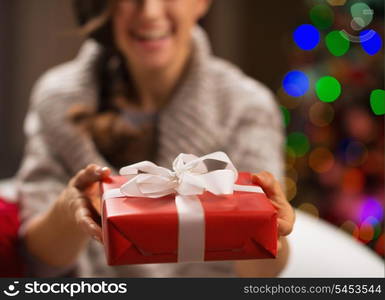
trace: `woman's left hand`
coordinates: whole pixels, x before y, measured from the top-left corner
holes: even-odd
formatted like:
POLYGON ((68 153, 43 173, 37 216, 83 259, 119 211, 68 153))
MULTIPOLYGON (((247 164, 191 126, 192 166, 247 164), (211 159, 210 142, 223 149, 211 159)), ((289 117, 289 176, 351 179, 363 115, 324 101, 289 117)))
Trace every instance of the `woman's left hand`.
POLYGON ((260 185, 264 191, 266 195, 271 201, 273 205, 278 211, 278 231, 279 235, 278 244, 278 251, 282 248, 280 237, 285 236, 291 233, 295 220, 295 214, 293 209, 289 202, 288 202, 279 182, 275 178, 272 174, 266 171, 261 172, 252 174, 252 179, 253 183, 260 185))

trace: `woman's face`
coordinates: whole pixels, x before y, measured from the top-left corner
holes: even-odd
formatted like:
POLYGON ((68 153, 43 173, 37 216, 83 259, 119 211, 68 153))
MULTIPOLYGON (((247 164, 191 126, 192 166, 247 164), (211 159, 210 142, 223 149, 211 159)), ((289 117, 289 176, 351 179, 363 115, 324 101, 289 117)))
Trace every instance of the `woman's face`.
POLYGON ((131 66, 142 70, 153 71, 165 68, 171 65, 174 60, 188 53, 191 39, 191 30, 197 21, 206 11, 208 6, 209 0, 117 0, 117 5, 113 17, 113 25, 115 40, 119 49, 125 56, 131 66))

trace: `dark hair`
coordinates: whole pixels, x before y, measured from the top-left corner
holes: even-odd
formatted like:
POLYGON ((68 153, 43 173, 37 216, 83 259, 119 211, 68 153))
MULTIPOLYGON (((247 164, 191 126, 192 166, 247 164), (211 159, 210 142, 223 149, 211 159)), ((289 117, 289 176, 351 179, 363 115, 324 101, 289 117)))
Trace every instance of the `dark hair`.
POLYGON ((114 0, 73 0, 72 4, 75 16, 77 22, 81 28, 81 32, 87 36, 95 40, 105 48, 110 50, 115 48, 111 23, 110 14, 115 2, 114 0))
POLYGON ((73 7, 76 19, 81 28, 81 32, 86 36, 95 40, 103 47, 98 61, 95 66, 94 72, 99 88, 98 112, 112 109, 110 101, 111 97, 118 95, 124 95, 132 101, 137 101, 130 76, 127 70, 126 63, 122 55, 118 50, 115 45, 111 21, 111 13, 114 7, 116 0, 73 0, 73 7))

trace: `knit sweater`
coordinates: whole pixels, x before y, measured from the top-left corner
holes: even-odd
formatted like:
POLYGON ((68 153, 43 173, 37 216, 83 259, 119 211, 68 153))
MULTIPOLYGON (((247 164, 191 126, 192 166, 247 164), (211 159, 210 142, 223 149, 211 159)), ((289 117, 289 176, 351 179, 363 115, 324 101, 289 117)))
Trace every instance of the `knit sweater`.
MULTIPOLYGON (((223 151, 227 153, 238 170, 256 172, 263 170, 271 171, 282 183, 283 165, 282 147, 284 139, 281 115, 272 93, 262 84, 246 76, 236 67, 214 56, 211 52, 206 35, 200 27, 193 30, 193 52, 187 72, 166 107, 159 112, 158 139, 155 163, 168 168, 179 153, 190 153, 200 156, 216 151, 223 151)), ((92 69, 101 53, 100 45, 91 40, 87 40, 74 60, 51 69, 40 78, 32 91, 31 104, 25 122, 25 131, 27 139, 24 158, 17 176, 19 194, 22 202, 22 219, 26 222, 33 216, 43 212, 58 196, 73 175, 88 164, 95 163, 103 166, 110 165, 99 153, 96 146, 90 138, 78 131, 66 117, 66 112, 75 104, 83 104, 96 111, 98 96, 98 90, 92 69)), ((90 241, 85 251, 81 254, 75 267, 79 276, 168 277, 180 277, 235 276, 232 261, 218 262, 154 264, 111 267, 107 265, 103 247, 95 241, 90 241)), ((38 261, 27 253, 30 266, 31 276, 61 276, 68 270, 51 268, 38 261)))

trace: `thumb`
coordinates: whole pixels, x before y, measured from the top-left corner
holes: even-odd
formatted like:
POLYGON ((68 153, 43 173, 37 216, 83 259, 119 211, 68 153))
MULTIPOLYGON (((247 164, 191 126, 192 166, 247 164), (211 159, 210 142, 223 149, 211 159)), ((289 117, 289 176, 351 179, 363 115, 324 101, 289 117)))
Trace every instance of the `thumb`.
POLYGON ((75 176, 72 181, 72 185, 77 188, 81 190, 82 190, 88 187, 92 184, 105 178, 109 176, 111 172, 109 168, 105 167, 101 168, 100 166, 94 164, 90 164, 92 165, 89 165, 84 169, 78 172, 75 176))

